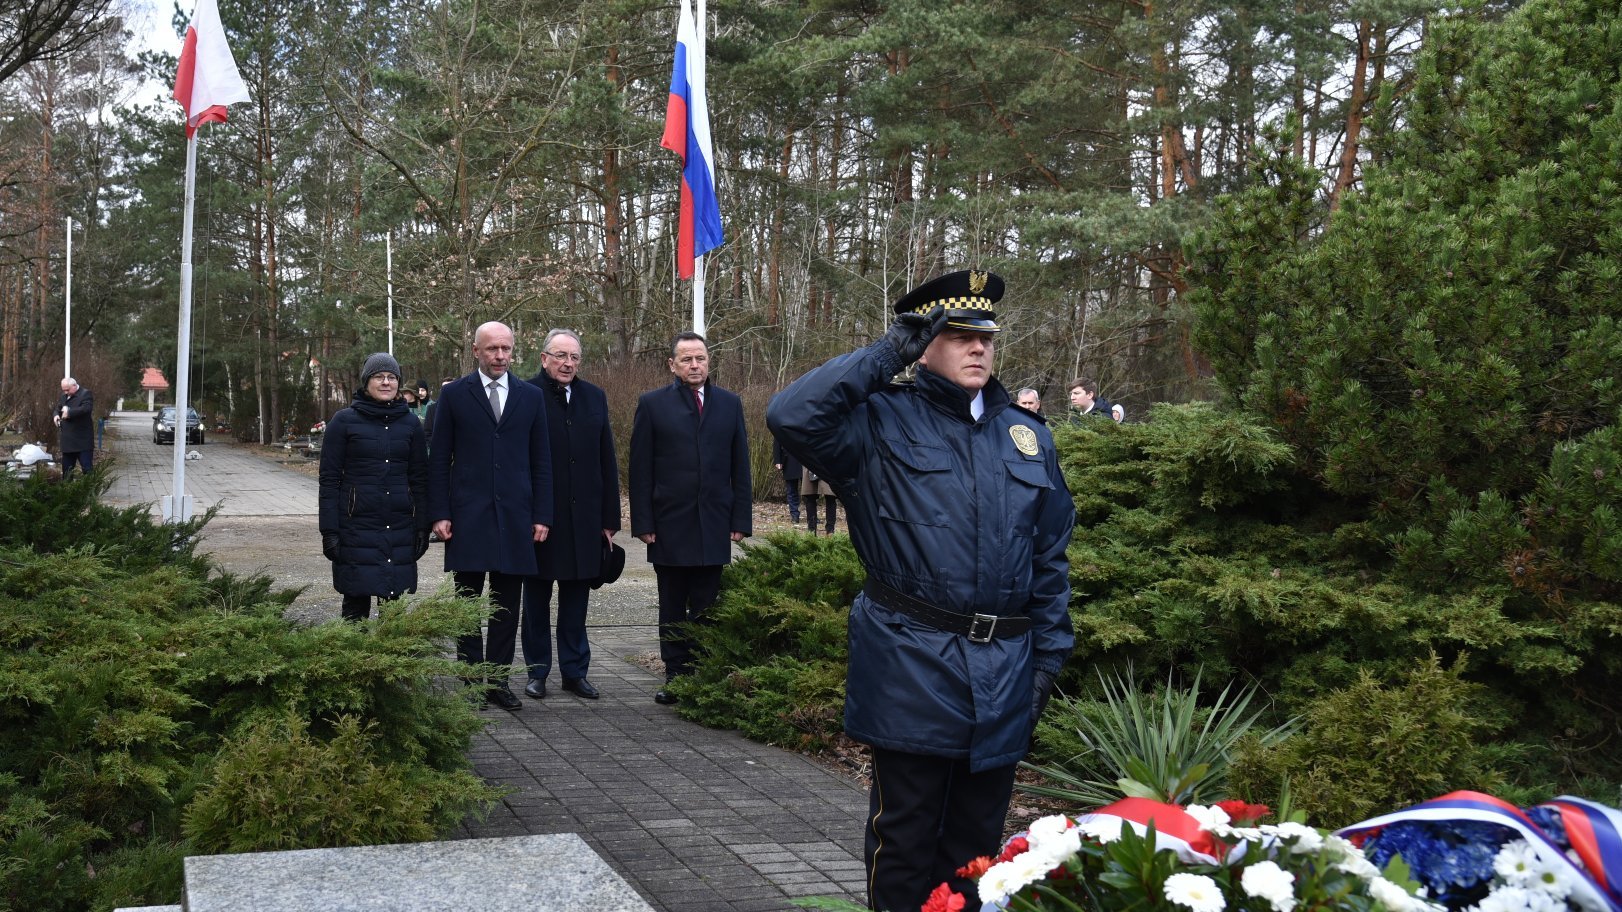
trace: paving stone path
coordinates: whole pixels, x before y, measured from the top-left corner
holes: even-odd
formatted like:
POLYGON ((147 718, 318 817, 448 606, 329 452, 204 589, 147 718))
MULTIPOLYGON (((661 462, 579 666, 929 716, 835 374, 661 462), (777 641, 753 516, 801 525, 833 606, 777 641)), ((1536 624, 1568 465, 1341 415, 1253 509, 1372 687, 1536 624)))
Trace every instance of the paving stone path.
MULTIPOLYGON (((590 635, 593 652, 591 678, 603 695, 598 701, 584 701, 556 687, 545 701, 525 700, 521 712, 483 711, 489 726, 472 744, 475 771, 511 792, 484 821, 468 821, 457 835, 465 837, 578 833, 656 909, 678 912, 772 912, 791 909, 794 896, 835 896, 860 901, 866 895, 860 854, 867 796, 861 786, 798 755, 685 721, 651 699, 662 679, 630 660, 657 649, 652 571, 634 545, 622 580, 594 594, 590 635)), ((219 503, 220 515, 204 530, 203 545, 234 572, 270 574, 284 585, 308 585, 295 607, 315 619, 336 616, 337 605, 318 546, 315 479, 220 440, 211 440, 186 467, 187 487, 200 510, 219 503)), ((171 490, 172 450, 150 442, 151 413, 121 412, 108 421, 107 446, 118 459, 109 503, 154 503, 171 490)), ((522 676, 513 677, 514 691, 521 692, 522 676)))

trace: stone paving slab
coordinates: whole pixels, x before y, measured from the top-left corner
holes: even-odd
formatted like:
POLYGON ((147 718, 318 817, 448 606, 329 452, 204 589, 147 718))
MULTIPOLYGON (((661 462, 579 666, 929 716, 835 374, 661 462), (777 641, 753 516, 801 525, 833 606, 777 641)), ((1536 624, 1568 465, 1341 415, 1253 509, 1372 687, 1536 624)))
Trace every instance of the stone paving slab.
MULTIPOLYGON (((561 691, 555 676, 547 700, 523 699, 522 711, 483 710, 490 726, 471 744, 470 756, 479 775, 512 791, 484 820, 465 823, 459 835, 467 838, 578 833, 651 906, 663 912, 784 912, 796 896, 834 896, 863 901, 862 836, 868 800, 861 785, 796 754, 688 722, 651 699, 663 678, 627 660, 657 650, 656 627, 624 620, 656 618, 655 589, 640 546, 631 546, 626 577, 648 577, 635 587, 622 582, 593 593, 591 678, 603 697, 591 702, 561 691), (594 609, 616 601, 628 602, 609 613, 594 609), (617 619, 612 627, 597 623, 604 616, 617 619)), ((201 509, 220 501, 238 539, 262 526, 268 535, 296 534, 315 548, 316 480, 226 444, 212 443, 198 449, 204 458, 187 464, 188 489, 201 509)), ((116 413, 108 428, 108 445, 119 459, 108 501, 119 504, 154 503, 171 489, 172 451, 149 440, 150 413, 116 413)), ((510 680, 516 693, 523 691, 521 674, 510 680)), ((429 572, 421 583, 430 588, 439 580, 429 572)), ((264 569, 280 579, 278 565, 264 569)))
POLYGON ((649 906, 575 834, 187 857, 185 863, 185 909, 189 912, 431 912, 453 909, 469 912, 562 912, 586 908, 598 912, 648 912, 649 906))

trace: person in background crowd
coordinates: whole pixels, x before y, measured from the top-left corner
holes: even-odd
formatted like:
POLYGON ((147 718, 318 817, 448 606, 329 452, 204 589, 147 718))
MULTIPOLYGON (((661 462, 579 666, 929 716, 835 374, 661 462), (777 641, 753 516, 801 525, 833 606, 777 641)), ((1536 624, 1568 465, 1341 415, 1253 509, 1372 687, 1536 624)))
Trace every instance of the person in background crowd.
POLYGON ((579 336, 570 330, 552 329, 543 343, 542 371, 528 381, 542 390, 553 475, 554 524, 545 541, 535 545, 538 575, 524 580, 521 637, 528 674, 525 695, 542 700, 552 663, 550 603, 554 580, 558 591, 557 656, 564 690, 586 699, 599 699, 599 692, 587 677, 591 657, 586 625, 589 593, 602 570, 605 550, 621 526, 619 477, 607 400, 603 390, 577 376, 584 353, 579 336))
POLYGON ((1070 420, 1079 420, 1085 417, 1111 417, 1112 407, 1109 401, 1098 396, 1096 382, 1088 378, 1078 378, 1069 384, 1070 409, 1069 416, 1070 420))
POLYGON ((420 379, 415 383, 416 403, 413 409, 413 413, 421 421, 425 422, 425 432, 427 414, 432 402, 428 381, 420 379))
POLYGON ((792 522, 797 525, 801 519, 800 482, 802 475, 802 467, 798 459, 784 451, 780 443, 774 439, 773 446, 774 467, 781 472, 785 482, 786 498, 792 522))
POLYGON ((817 473, 808 468, 804 468, 800 484, 800 493, 807 512, 808 530, 811 534, 831 536, 835 529, 838 498, 826 480, 819 477, 817 473), (818 529, 819 497, 825 509, 825 528, 821 533, 818 529))
POLYGON ((1040 396, 1037 390, 1028 387, 1019 390, 1016 396, 1016 404, 1029 411, 1037 414, 1041 414, 1041 407, 1040 396))
POLYGON ((332 562, 333 587, 343 596, 341 614, 345 621, 363 621, 370 616, 372 598, 391 599, 417 590, 417 562, 428 549, 427 470, 426 440, 420 423, 397 395, 401 373, 396 360, 384 352, 368 357, 361 372, 361 384, 349 406, 339 410, 326 424, 321 450, 319 476, 319 527, 324 555, 332 562))
MULTIPOLYGON (((702 621, 718 596, 723 566, 730 562, 732 545, 752 533, 752 508, 749 452, 742 406, 738 395, 709 382, 710 363, 706 340, 695 332, 680 332, 673 340, 668 365, 675 381, 640 397, 634 417, 629 456, 631 533, 645 543, 657 577, 661 650, 667 682, 690 673, 695 649, 685 626, 702 621)), ((655 701, 669 706, 678 700, 667 688, 655 693, 655 701)))
POLYGON ((1111 416, 1115 422, 1120 423, 1124 422, 1125 413, 1123 405, 1117 403, 1111 404, 1111 416))
POLYGON ((399 397, 413 415, 416 413, 417 401, 415 391, 410 389, 405 389, 400 391, 399 397))
MULTIPOLYGON (((431 446, 433 434, 433 426, 434 414, 440 398, 434 398, 429 401, 422 417, 425 432, 428 436, 431 446)), ((446 386, 459 379, 454 377, 444 377, 440 384, 440 396, 442 397, 446 386)))
POLYGON ((500 322, 480 324, 472 341, 477 370, 442 388, 430 448, 429 515, 439 539, 445 542, 445 570, 453 572, 457 592, 470 598, 480 596, 488 579, 494 611, 488 622, 488 639, 477 632, 458 638, 458 658, 469 664, 491 663, 504 669, 486 681, 485 704, 516 712, 523 703, 510 691, 505 670, 514 660, 524 578, 538 573, 534 543, 546 541, 554 514, 551 459, 542 391, 510 374, 515 342, 512 331, 500 322))
MULTIPOLYGON (((63 479, 68 480, 77 464, 87 474, 91 471, 94 452, 93 396, 90 390, 80 386, 73 377, 64 377, 60 384, 61 394, 52 420, 59 430, 59 445, 63 455, 63 479)), ((183 422, 180 434, 183 441, 185 432, 183 422)))
POLYGON ((962 271, 925 283, 895 302, 896 321, 880 340, 810 371, 773 399, 767 410, 768 427, 812 471, 826 477, 845 503, 852 542, 868 578, 851 607, 844 730, 873 749, 866 854, 870 908, 895 912, 920 909, 934 887, 946 881, 967 898, 966 909, 980 908, 973 883, 956 872, 968 859, 997 854, 1017 766, 1073 643, 1066 551, 1076 517, 1047 424, 1016 407, 992 373, 997 303, 1005 283, 989 272, 962 271), (891 379, 916 360, 916 382, 896 385, 891 379))

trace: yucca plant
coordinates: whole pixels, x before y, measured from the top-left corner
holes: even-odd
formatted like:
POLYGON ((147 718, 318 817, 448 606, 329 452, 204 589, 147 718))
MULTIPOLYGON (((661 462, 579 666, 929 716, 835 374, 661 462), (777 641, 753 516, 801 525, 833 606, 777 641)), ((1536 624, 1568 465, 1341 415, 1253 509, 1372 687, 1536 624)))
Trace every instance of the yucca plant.
MULTIPOLYGON (((1178 688, 1170 680, 1158 694, 1143 694, 1127 679, 1099 674, 1104 696, 1102 702, 1059 698, 1049 710, 1057 725, 1072 726, 1085 749, 1062 764, 1045 766, 1021 763, 1059 785, 1021 784, 1026 793, 1072 801, 1084 806, 1101 806, 1125 797, 1141 797, 1179 804, 1224 798, 1232 754, 1239 741, 1257 730, 1263 711, 1249 708, 1257 690, 1254 684, 1235 692, 1229 683, 1207 708, 1200 705, 1200 672, 1187 688, 1178 688)), ((1263 745, 1274 745, 1294 732, 1298 723, 1294 719, 1256 735, 1263 745)))

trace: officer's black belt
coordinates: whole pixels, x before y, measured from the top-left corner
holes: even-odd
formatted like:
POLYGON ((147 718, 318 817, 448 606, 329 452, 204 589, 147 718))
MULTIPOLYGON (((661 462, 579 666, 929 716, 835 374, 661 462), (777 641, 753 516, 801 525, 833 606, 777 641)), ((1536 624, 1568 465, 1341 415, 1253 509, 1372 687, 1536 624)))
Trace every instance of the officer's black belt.
POLYGON ((1026 634, 1031 628, 1030 616, 1002 616, 986 614, 962 614, 942 609, 893 588, 869 576, 863 590, 871 600, 884 607, 902 613, 936 630, 966 636, 971 642, 984 643, 996 638, 1011 638, 1026 634))

